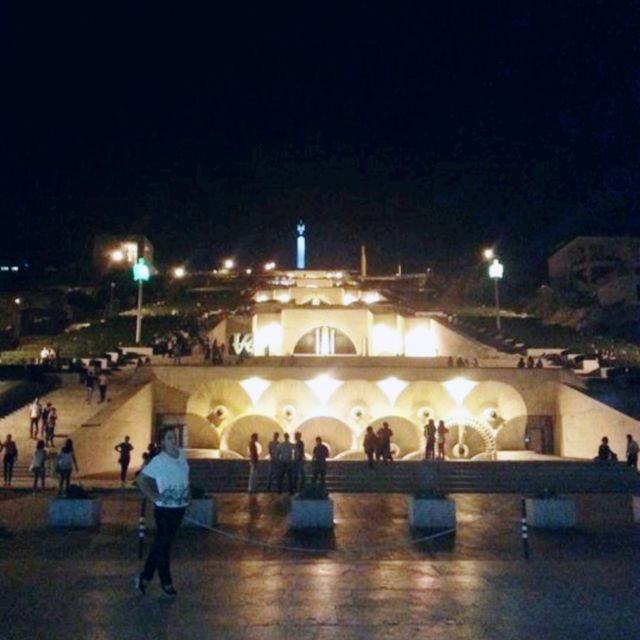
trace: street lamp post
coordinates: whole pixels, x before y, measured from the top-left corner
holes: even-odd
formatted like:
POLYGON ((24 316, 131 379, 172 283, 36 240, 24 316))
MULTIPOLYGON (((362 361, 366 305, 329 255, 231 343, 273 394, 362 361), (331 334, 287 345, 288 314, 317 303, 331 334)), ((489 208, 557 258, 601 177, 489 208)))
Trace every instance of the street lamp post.
POLYGON ((138 296, 135 341, 137 345, 141 342, 142 330, 142 312, 143 290, 143 283, 148 281, 150 277, 150 271, 148 266, 145 262, 144 258, 139 258, 137 263, 133 266, 133 278, 135 282, 138 282, 138 296))
POLYGON ((494 282, 494 291, 496 315, 496 326, 499 331, 501 330, 499 295, 498 281, 503 277, 504 271, 504 266, 499 262, 498 258, 494 258, 489 267, 489 276, 494 282))

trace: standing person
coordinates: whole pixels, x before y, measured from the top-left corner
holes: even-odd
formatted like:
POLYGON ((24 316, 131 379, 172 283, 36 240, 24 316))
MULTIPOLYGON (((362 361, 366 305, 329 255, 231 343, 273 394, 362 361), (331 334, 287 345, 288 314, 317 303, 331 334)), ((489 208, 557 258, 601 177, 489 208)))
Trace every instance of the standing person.
POLYGON ((17 447, 10 434, 8 434, 4 443, 0 444, 0 451, 4 451, 3 465, 4 479, 4 486, 11 486, 14 464, 18 457, 18 452, 17 447))
POLYGON ((209 361, 211 356, 211 347, 209 338, 208 336, 204 338, 203 349, 203 354, 204 358, 203 358, 205 362, 209 361))
POLYGON ((445 454, 446 436, 449 430, 446 427, 443 420, 440 420, 438 424, 437 431, 437 460, 445 460, 445 454))
POLYGON ((327 464, 327 459, 329 456, 329 449, 322 441, 321 437, 319 435, 315 440, 316 444, 313 450, 312 461, 313 478, 312 479, 313 485, 316 485, 318 478, 320 479, 320 486, 324 487, 325 485, 327 464))
POLYGON ((258 433, 253 433, 250 438, 249 446, 250 470, 248 485, 248 492, 252 494, 256 493, 257 487, 257 469, 259 457, 258 448, 258 433))
POLYGON ((43 408, 41 414, 41 435, 44 436, 46 432, 46 429, 48 425, 48 418, 51 410, 52 404, 51 402, 47 402, 43 408))
POLYGON ((614 461, 618 459, 616 454, 612 452, 609 446, 609 440, 606 436, 601 439, 601 443, 598 450, 598 454, 595 460, 604 461, 608 461, 612 460, 614 461))
POLYGON ((290 437, 288 433, 284 433, 284 441, 279 444, 278 449, 279 475, 278 473, 278 493, 282 493, 283 487, 284 477, 287 476, 288 489, 290 494, 294 494, 293 479, 293 466, 292 468, 293 452, 294 446, 290 441, 290 437))
POLYGON ((371 470, 374 466, 374 455, 376 452, 378 445, 378 440, 372 426, 367 426, 366 430, 363 444, 365 453, 367 457, 368 461, 368 465, 371 470))
POLYGON ((298 492, 304 489, 306 483, 305 464, 305 446, 302 440, 300 432, 296 432, 294 436, 294 484, 298 492))
POLYGON ((38 435, 38 426, 41 418, 42 412, 42 406, 39 401, 39 398, 36 397, 33 402, 30 406, 30 437, 33 439, 37 439, 38 435))
POLYGON ((33 475, 33 488, 34 492, 38 490, 38 480, 40 480, 41 490, 44 490, 45 486, 45 467, 46 457, 45 444, 44 440, 38 440, 35 450, 33 454, 30 469, 33 475))
POLYGON ((634 440, 631 434, 627 434, 627 447, 626 451, 627 457, 627 465, 636 469, 637 472, 638 466, 638 455, 639 447, 638 443, 634 440))
POLYGON ((126 478, 131 456, 131 451, 135 448, 130 443, 130 439, 129 435, 125 435, 124 441, 115 446, 114 448, 119 454, 118 462, 121 469, 120 475, 121 485, 124 486, 126 482, 126 478))
POLYGON ((107 395, 108 380, 106 374, 103 372, 101 372, 97 380, 100 398, 99 402, 102 403, 106 401, 107 395))
POLYGON ((143 494, 154 503, 154 514, 156 525, 156 533, 153 545, 149 552, 142 572, 135 577, 135 586, 138 593, 145 594, 147 583, 152 580, 157 569, 163 594, 169 597, 175 597, 177 592, 173 585, 170 567, 170 554, 171 546, 183 518, 187 506, 190 500, 189 479, 189 467, 183 451, 179 448, 177 435, 174 427, 168 426, 163 428, 160 434, 161 451, 144 466, 137 478, 137 483, 143 494))
POLYGON ((268 449, 270 459, 268 483, 266 488, 271 491, 272 482, 276 482, 279 477, 279 462, 278 458, 279 438, 279 432, 274 432, 273 439, 269 442, 268 449))
POLYGON ((85 379, 85 394, 86 402, 90 404, 91 403, 95 387, 95 379, 93 367, 87 367, 87 371, 85 379))
POLYGON ((380 446, 383 460, 385 464, 389 462, 393 462, 391 451, 391 437, 393 436, 393 432, 390 428, 388 422, 383 422, 383 426, 379 433, 380 439, 380 446))
POLYGON ((45 444, 48 446, 54 446, 54 443, 53 439, 55 434, 55 430, 57 422, 57 411, 55 407, 51 405, 48 415, 46 427, 45 432, 45 444))
POLYGON ((76 457, 74 452, 73 441, 69 437, 59 452, 57 457, 56 466, 56 471, 59 476, 59 483, 58 494, 62 495, 64 491, 69 491, 71 475, 74 467, 77 473, 79 469, 76 457))
POLYGON ((435 459, 435 453, 436 431, 437 431, 435 423, 433 419, 429 419, 427 423, 424 428, 424 435, 426 439, 425 458, 427 461, 435 459))

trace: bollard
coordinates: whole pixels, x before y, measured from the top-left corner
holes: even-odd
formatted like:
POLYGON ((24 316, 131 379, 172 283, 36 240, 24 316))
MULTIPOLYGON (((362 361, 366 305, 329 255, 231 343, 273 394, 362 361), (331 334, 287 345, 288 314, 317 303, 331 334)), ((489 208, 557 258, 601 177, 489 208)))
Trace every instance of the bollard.
POLYGON ((138 559, 142 561, 144 553, 144 548, 145 526, 146 498, 142 498, 140 505, 140 509, 138 523, 138 559))
POLYGON ((528 526, 527 519, 526 507, 526 503, 525 498, 521 498, 521 533, 523 549, 523 555, 525 560, 529 560, 528 526))

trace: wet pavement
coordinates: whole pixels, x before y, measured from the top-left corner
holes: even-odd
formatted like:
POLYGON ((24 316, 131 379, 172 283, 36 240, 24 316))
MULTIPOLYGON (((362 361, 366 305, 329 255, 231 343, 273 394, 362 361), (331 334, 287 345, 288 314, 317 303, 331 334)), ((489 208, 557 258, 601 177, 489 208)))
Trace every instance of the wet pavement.
POLYGON ((499 638, 636 638, 640 636, 637 607, 640 590, 640 528, 630 522, 628 499, 622 496, 578 497, 578 528, 564 532, 531 532, 531 560, 524 561, 519 533, 520 497, 455 495, 459 523, 456 534, 424 540, 431 532, 409 530, 405 495, 335 495, 335 532, 309 535, 288 531, 289 497, 228 495, 217 497, 220 533, 203 530, 182 530, 176 541, 172 564, 178 596, 174 602, 160 599, 158 584, 152 584, 145 598, 134 594, 131 577, 140 566, 136 557, 137 494, 130 491, 103 493, 103 524, 96 530, 48 530, 45 518, 47 495, 0 492, 0 639, 49 638, 147 638, 151 639, 250 638, 336 639, 433 637, 494 639, 499 638))

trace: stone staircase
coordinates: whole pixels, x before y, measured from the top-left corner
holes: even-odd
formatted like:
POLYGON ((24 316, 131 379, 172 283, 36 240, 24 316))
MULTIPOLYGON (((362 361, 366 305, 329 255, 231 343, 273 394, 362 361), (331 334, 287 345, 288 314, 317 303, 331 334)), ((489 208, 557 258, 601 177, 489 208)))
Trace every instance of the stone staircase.
MULTIPOLYGON (((58 449, 66 437, 73 437, 74 432, 84 425, 100 419, 101 414, 111 412, 138 389, 137 381, 132 381, 132 370, 121 370, 110 374, 106 403, 99 403, 99 393, 96 388, 91 403, 86 403, 85 388, 79 383, 76 375, 64 377, 61 387, 39 398, 43 406, 50 401, 57 409, 58 418, 54 442, 58 449)), ((29 436, 29 404, 0 419, 0 437, 3 441, 7 434, 11 433, 18 449, 18 460, 14 468, 14 480, 23 480, 32 475, 28 470, 36 442, 29 436)))
MULTIPOLYGON (((422 488, 444 493, 486 493, 538 494, 547 491, 559 494, 592 493, 640 493, 640 475, 621 463, 606 463, 565 461, 541 462, 520 461, 514 462, 446 462, 431 463, 408 461, 395 462, 389 465, 377 464, 374 469, 368 469, 366 462, 330 461, 327 470, 326 487, 331 492, 358 493, 412 493, 422 488)), ((192 484, 214 493, 247 491, 249 462, 240 460, 222 460, 190 458, 192 484)), ((259 467, 258 491, 266 491, 269 466, 268 461, 260 461, 259 467)), ((306 470, 308 477, 312 468, 307 462, 306 470)))

